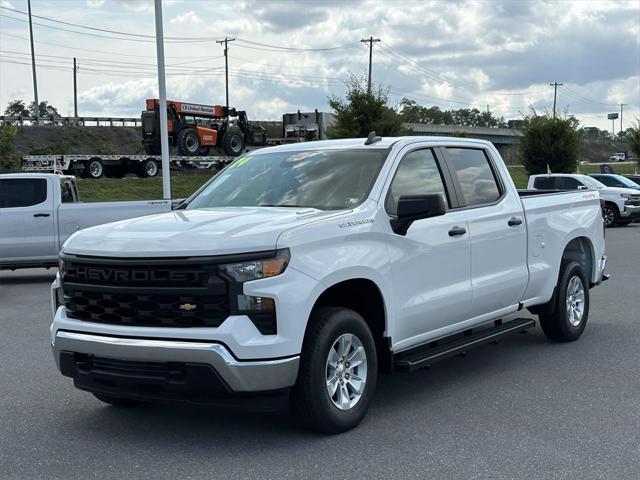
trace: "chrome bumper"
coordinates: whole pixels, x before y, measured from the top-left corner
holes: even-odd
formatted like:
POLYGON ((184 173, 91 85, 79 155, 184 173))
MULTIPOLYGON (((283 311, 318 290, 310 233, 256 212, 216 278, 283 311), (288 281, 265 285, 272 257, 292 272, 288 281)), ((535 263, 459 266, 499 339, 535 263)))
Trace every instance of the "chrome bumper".
POLYGON ((620 213, 620 217, 624 218, 628 218, 630 217, 635 218, 640 216, 640 206, 630 205, 625 205, 624 211, 620 213))
POLYGON ((121 360, 153 362, 184 362, 206 364, 212 366, 233 392, 253 392, 283 389, 294 385, 298 373, 299 355, 280 359, 252 361, 242 361, 235 359, 226 347, 217 343, 174 340, 163 340, 132 338, 124 338, 65 331, 58 331, 52 344, 56 365, 60 370, 60 355, 62 351, 68 351, 121 360))

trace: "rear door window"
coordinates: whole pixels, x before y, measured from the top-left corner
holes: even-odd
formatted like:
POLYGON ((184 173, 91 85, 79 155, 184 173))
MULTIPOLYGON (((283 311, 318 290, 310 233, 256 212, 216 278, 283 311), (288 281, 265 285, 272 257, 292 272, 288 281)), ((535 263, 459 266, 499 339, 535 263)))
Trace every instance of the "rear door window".
POLYGON ((551 190, 555 189, 555 182, 556 178, 554 177, 544 176, 546 177, 537 177, 534 179, 533 188, 541 190, 551 190))
POLYGON ((27 179, 16 178, 12 179, 6 179, 0 180, 0 208, 6 208, 25 207, 37 205, 45 202, 47 198, 47 184, 46 179, 27 179))
POLYGON ((558 189, 563 190, 575 190, 584 185, 583 183, 572 177, 558 177, 557 181, 558 189))
POLYGON ((492 167, 485 153, 482 149, 463 148, 454 148, 448 147, 446 151, 454 171, 458 178, 466 206, 477 206, 494 203, 499 200, 502 194, 501 190, 492 167))

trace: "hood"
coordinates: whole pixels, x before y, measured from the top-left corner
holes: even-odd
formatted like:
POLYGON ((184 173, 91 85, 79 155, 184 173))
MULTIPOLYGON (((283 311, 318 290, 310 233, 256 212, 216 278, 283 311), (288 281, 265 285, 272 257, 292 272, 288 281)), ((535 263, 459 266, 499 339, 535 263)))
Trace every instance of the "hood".
POLYGON ((616 187, 607 187, 599 190, 602 194, 616 194, 635 195, 639 195, 640 191, 636 189, 632 188, 616 187))
POLYGON ((344 214, 344 211, 323 211, 309 208, 267 207, 226 207, 209 209, 179 210, 106 224, 79 231, 70 237, 63 246, 62 251, 69 254, 110 257, 165 257, 206 256, 272 250, 276 248, 277 239, 283 231, 319 219, 344 214))

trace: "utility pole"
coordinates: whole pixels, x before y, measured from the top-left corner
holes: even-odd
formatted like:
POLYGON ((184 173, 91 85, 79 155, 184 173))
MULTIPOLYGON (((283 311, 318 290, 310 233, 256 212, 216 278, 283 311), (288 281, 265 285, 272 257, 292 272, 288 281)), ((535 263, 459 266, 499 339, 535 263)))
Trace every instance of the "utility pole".
POLYGON ((225 39, 220 41, 215 42, 219 44, 224 44, 225 71, 225 80, 226 102, 225 104, 226 108, 226 113, 225 118, 229 116, 229 92, 228 69, 228 42, 234 41, 236 38, 231 38, 225 37, 225 39))
POLYGON ((371 95, 371 86, 372 64, 372 52, 373 44, 382 41, 378 38, 374 39, 371 35, 369 39, 361 39, 360 41, 363 43, 369 43, 369 59, 368 80, 368 84, 367 91, 368 95, 371 95))
POLYGON ((76 57, 74 57, 73 60, 73 82, 74 104, 74 117, 76 118, 78 117, 77 98, 77 77, 76 79, 77 71, 77 66, 76 57))
POLYGON ((39 105, 37 87, 36 68, 35 61, 34 46, 33 33, 32 22, 31 5, 30 0, 28 0, 28 10, 29 22, 30 42, 32 66, 33 83, 34 93, 35 111, 34 113, 36 126, 38 124, 39 118, 39 105))
POLYGON ((620 131, 622 134, 623 130, 623 110, 624 106, 627 106, 627 104, 620 103, 620 131))
POLYGON ((162 0, 154 0, 155 14, 156 43, 159 97, 159 103, 161 143, 161 155, 163 182, 163 197, 166 201, 171 199, 170 170, 169 154, 168 135, 168 126, 166 96, 165 71, 163 35, 162 0))
POLYGON ((555 82, 549 85, 554 87, 554 93, 553 112, 553 117, 555 120, 556 116, 556 109, 557 91, 557 87, 564 85, 561 83, 555 82))

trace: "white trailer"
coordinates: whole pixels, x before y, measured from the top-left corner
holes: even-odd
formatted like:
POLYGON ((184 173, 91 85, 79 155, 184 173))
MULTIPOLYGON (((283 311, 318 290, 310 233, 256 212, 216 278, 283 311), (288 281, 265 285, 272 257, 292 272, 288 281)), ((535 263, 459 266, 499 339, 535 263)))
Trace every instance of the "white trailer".
MULTIPOLYGON (((138 154, 134 155, 109 155, 90 154, 86 155, 30 155, 22 157, 22 172, 41 172, 60 173, 76 175, 86 178, 100 178, 104 176, 120 178, 129 173, 134 173, 141 177, 153 177, 159 174, 162 162, 160 155, 138 154)), ((170 156, 170 162, 173 168, 193 168, 210 169, 223 167, 238 157, 216 155, 218 156, 170 156)))

